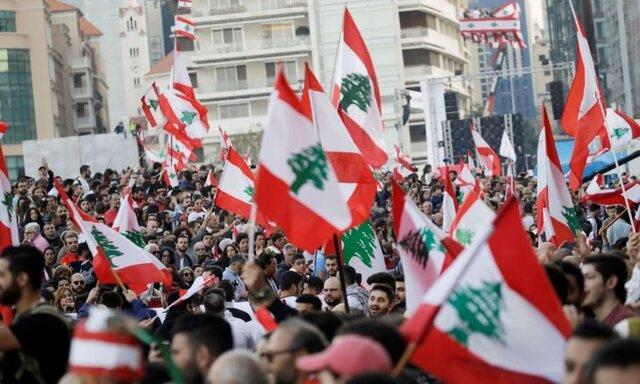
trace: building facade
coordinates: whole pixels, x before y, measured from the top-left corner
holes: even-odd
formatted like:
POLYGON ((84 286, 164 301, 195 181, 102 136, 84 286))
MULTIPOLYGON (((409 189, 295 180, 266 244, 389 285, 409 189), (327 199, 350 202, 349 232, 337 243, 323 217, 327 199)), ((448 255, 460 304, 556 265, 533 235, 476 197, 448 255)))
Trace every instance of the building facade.
POLYGON ((54 113, 55 81, 53 50, 51 34, 50 14, 47 3, 41 0, 1 0, 0 5, 0 56, 0 120, 6 121, 11 127, 2 142, 10 177, 14 178, 24 172, 24 161, 22 157, 22 141, 40 138, 51 138, 56 136, 56 119, 60 119, 58 112, 54 113))
MULTIPOLYGON (((185 41, 178 42, 189 58, 188 68, 199 99, 208 109, 211 126, 221 125, 230 135, 254 134, 263 130, 268 101, 279 65, 283 67, 293 89, 300 91, 304 80, 304 63, 308 62, 326 89, 330 89, 336 52, 340 34, 344 1, 332 0, 194 0, 191 18, 197 23, 197 41, 192 46, 185 41)), ((381 0, 377 1, 351 0, 348 5, 368 46, 377 72, 382 98, 382 111, 386 129, 385 133, 389 149, 400 140, 406 151, 418 158, 426 154, 426 135, 423 115, 414 114, 408 127, 400 127, 399 120, 402 112, 400 96, 406 88, 419 89, 419 82, 430 76, 450 76, 464 72, 469 61, 469 53, 458 33, 457 9, 465 2, 438 0, 429 5, 420 0, 381 0)), ((168 81, 171 59, 169 55, 146 75, 147 88, 153 80, 162 88, 168 81)), ((470 106, 469 88, 461 83, 453 83, 448 90, 458 94, 455 107, 465 112, 470 106)), ((204 141, 206 159, 219 141, 216 129, 204 141)))

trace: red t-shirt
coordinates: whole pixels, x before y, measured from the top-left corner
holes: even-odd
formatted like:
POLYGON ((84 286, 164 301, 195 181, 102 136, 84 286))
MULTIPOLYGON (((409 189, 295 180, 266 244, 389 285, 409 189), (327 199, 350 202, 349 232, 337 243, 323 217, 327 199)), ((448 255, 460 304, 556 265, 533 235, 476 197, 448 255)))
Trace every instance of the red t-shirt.
POLYGON ((608 326, 613 327, 617 324, 623 320, 627 319, 627 318, 636 316, 635 312, 622 304, 618 304, 609 314, 602 322, 604 324, 608 326))

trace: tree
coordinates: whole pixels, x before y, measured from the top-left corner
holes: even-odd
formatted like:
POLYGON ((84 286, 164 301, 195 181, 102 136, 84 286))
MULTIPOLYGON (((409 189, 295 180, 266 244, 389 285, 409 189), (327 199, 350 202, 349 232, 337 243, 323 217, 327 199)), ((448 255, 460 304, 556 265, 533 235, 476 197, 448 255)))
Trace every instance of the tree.
POLYGON ((251 202, 255 201, 254 200, 254 197, 255 189, 249 186, 244 189, 244 193, 248 196, 251 202))
POLYGON ((371 105, 371 99, 372 89, 370 80, 367 76, 357 73, 349 73, 342 79, 341 88, 342 101, 340 101, 340 105, 343 110, 347 111, 350 106, 354 105, 365 113, 371 105))
POLYGON ((574 235, 581 229, 580 223, 577 215, 576 208, 574 207, 563 206, 561 212, 567 223, 567 224, 574 235))
POLYGON ((441 251, 445 250, 437 240, 433 232, 426 228, 421 228, 415 231, 410 231, 397 243, 408 252, 411 254, 411 255, 422 268, 425 268, 429 260, 429 253, 432 249, 437 248, 441 251))
POLYGON ((8 215, 9 222, 11 223, 13 216, 14 209, 13 200, 13 196, 11 192, 7 190, 4 194, 4 198, 2 202, 1 202, 6 208, 8 215))
POLYGON ((287 162, 292 171, 295 175, 295 179, 290 188, 296 195, 300 188, 304 186, 307 182, 311 182, 317 189, 324 190, 324 182, 328 180, 328 166, 326 156, 321 146, 318 143, 304 149, 300 152, 292 155, 287 162))
POLYGON ((136 231, 125 231, 120 233, 129 240, 139 247, 141 248, 145 248, 146 243, 141 233, 140 233, 136 231))
POLYGON ((363 264, 369 268, 373 268, 373 260, 375 257, 376 244, 377 238, 369 220, 358 226, 349 230, 342 235, 344 260, 348 265, 351 258, 355 257, 361 260, 363 264))
POLYGON ((500 312, 503 306, 502 289, 502 284, 498 282, 485 282, 478 289, 470 286, 461 286, 455 290, 447 302, 454 308, 457 313, 460 323, 447 332, 449 335, 460 343, 466 346, 470 335, 474 333, 478 333, 503 343, 504 329, 500 319, 500 312))
POLYGON ((95 225, 91 228, 91 233, 94 238, 103 252, 110 264, 111 268, 117 268, 117 265, 113 262, 113 258, 118 257, 123 255, 118 248, 114 245, 112 241, 107 238, 101 231, 97 229, 95 225))

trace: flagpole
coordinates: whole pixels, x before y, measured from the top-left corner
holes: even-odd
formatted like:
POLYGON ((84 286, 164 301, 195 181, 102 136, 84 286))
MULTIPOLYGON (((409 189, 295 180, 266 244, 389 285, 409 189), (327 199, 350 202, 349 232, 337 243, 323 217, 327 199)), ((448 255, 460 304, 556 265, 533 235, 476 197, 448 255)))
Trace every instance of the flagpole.
POLYGON ((248 253, 249 261, 253 261, 255 258, 255 229, 256 223, 255 225, 257 214, 257 206, 254 202, 251 205, 249 221, 248 242, 248 253))
POLYGON ((347 297, 346 284, 344 276, 344 262, 343 264, 341 245, 339 240, 337 234, 333 234, 333 241, 336 252, 338 266, 339 272, 339 277, 343 298, 343 302, 345 307, 345 311, 348 315, 350 312, 350 310, 347 297))

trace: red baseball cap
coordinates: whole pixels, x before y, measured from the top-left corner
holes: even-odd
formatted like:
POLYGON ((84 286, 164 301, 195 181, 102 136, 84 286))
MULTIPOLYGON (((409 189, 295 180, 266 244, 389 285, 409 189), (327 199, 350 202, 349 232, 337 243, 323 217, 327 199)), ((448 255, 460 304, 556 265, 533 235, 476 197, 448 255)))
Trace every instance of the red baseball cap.
POLYGON ((384 373, 390 373, 393 367, 391 359, 385 349, 377 342, 367 337, 356 335, 346 335, 336 337, 326 350, 321 352, 300 357, 296 360, 296 366, 301 371, 310 373, 317 372, 327 369, 343 378, 349 378, 359 374, 375 372, 384 373))

